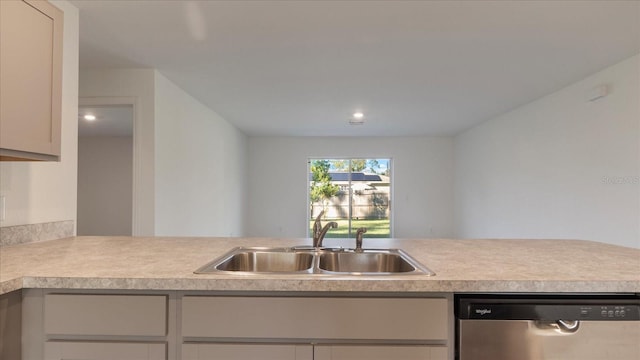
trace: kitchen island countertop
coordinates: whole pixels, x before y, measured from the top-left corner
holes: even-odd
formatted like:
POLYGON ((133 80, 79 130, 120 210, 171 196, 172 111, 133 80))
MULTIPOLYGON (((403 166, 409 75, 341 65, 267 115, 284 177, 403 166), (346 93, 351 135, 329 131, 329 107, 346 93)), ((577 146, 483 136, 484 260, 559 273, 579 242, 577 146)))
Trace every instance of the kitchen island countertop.
MULTIPOLYGON (((237 246, 256 246, 285 247, 311 244, 309 239, 162 237, 73 237, 0 248, 0 294, 24 288, 133 290, 265 291, 276 292, 488 292, 615 293, 640 293, 640 250, 589 241, 571 240, 535 240, 365 239, 364 248, 400 248, 435 272, 435 276, 406 275, 378 276, 299 274, 294 275, 254 274, 247 275, 221 274, 195 275, 194 270, 237 246)), ((355 246, 353 239, 325 239, 325 246, 355 246)))

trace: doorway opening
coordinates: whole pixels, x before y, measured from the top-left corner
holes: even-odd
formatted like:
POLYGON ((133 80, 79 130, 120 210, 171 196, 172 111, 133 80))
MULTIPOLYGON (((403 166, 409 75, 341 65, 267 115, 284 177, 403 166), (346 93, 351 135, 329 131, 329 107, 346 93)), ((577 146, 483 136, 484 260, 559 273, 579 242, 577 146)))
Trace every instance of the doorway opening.
POLYGON ((80 105, 79 109, 78 128, 78 189, 77 234, 81 236, 131 236, 133 232, 133 196, 134 178, 133 174, 134 142, 133 132, 134 126, 134 105, 80 105))

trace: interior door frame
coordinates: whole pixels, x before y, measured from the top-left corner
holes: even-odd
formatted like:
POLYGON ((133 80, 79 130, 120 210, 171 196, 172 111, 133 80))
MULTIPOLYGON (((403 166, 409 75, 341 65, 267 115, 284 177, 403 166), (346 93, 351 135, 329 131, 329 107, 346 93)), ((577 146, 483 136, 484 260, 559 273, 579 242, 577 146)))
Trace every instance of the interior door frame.
POLYGON ((133 168, 132 174, 133 176, 131 200, 132 198, 132 236, 138 236, 141 234, 140 223, 140 213, 141 209, 140 202, 138 198, 141 174, 140 163, 140 159, 141 149, 139 148, 141 143, 140 138, 140 123, 138 120, 138 101, 137 97, 106 97, 101 96, 97 97, 79 97, 78 103, 78 107, 95 106, 132 106, 133 138, 133 168))

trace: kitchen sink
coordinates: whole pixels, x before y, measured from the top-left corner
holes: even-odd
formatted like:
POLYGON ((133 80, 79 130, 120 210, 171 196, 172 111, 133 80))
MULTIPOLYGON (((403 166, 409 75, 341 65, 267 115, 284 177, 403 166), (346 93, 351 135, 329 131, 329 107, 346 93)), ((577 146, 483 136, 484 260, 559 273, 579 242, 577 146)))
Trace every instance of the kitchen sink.
POLYGON ((290 251, 290 249, 280 248, 237 248, 232 251, 218 260, 208 264, 196 271, 196 273, 207 273, 220 271, 235 272, 270 273, 298 273, 311 272, 313 265, 314 256, 312 252, 296 251, 290 251))
POLYGON ((365 250, 361 252, 327 252, 319 254, 319 262, 318 266, 320 270, 337 273, 407 273, 416 271, 416 267, 409 260, 398 253, 392 253, 381 250, 365 250))
POLYGON ((239 247, 233 249, 228 253, 196 270, 196 274, 224 273, 231 274, 294 274, 337 275, 436 275, 432 271, 422 265, 400 249, 366 249, 322 248, 318 249, 310 247, 275 248, 239 247))

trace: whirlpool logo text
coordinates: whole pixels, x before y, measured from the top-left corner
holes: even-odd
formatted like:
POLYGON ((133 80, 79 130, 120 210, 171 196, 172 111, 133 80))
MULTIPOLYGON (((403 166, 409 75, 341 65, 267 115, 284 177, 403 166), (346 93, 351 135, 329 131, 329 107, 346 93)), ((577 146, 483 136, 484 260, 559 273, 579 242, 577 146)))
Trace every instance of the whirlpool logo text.
POLYGON ((492 312, 492 310, 490 309, 475 309, 475 313, 480 315, 482 316, 493 313, 492 312))

